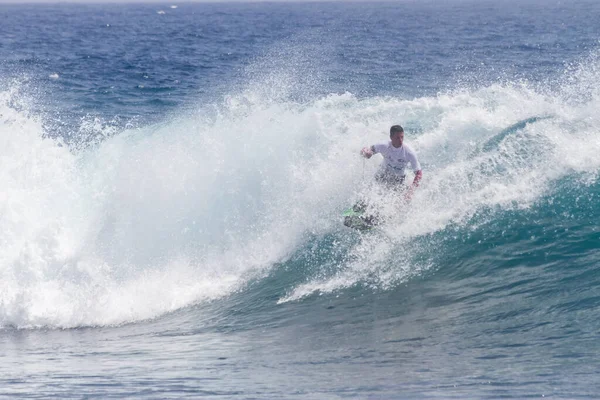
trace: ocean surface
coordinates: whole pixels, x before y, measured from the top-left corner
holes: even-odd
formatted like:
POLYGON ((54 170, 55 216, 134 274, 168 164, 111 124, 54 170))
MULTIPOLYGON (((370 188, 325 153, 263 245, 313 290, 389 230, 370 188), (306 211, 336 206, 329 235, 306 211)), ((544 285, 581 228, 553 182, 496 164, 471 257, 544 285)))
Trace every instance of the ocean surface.
POLYGON ((95 4, 0 5, 0 398, 121 399, 205 398, 210 399, 466 399, 531 398, 596 399, 600 392, 600 1, 487 0, 409 1, 388 2, 95 4), (405 140, 418 153, 425 177, 409 204, 371 184, 382 158, 363 159, 357 154, 363 146, 386 141, 392 124, 405 126, 405 140), (358 198, 365 198, 381 213, 383 224, 366 234, 343 227, 341 213, 358 198))

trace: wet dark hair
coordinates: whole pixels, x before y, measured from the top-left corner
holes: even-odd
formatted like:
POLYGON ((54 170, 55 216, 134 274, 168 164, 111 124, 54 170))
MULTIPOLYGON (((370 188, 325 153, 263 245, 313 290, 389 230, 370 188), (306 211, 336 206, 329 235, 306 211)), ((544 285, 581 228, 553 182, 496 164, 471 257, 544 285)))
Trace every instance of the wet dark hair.
POLYGON ((403 126, 397 125, 393 125, 390 129, 390 137, 397 133, 403 133, 404 131, 402 127, 403 126))

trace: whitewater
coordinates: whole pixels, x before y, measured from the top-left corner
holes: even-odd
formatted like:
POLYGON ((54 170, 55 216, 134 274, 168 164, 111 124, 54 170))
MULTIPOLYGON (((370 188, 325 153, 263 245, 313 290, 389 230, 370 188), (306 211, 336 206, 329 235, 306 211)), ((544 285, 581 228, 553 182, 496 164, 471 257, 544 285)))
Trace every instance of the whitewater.
POLYGON ((298 299, 312 293, 339 290, 367 280, 374 285, 391 286, 432 267, 428 262, 413 264, 410 259, 419 255, 419 239, 454 226, 475 229, 498 212, 529 208, 543 196, 550 196, 557 181, 571 177, 585 187, 596 183, 600 142, 592 139, 598 125, 593 96, 589 102, 574 105, 537 93, 523 85, 495 85, 472 91, 406 100, 391 98, 358 99, 350 93, 331 95, 308 104, 287 103, 267 104, 248 95, 228 98, 219 111, 200 119, 188 116, 144 128, 121 131, 90 147, 74 151, 61 140, 49 139, 37 118, 9 107, 18 88, 3 92, 3 220, 2 283, 3 325, 17 327, 111 325, 153 318, 182 307, 228 295, 282 263, 316 237, 336 234, 342 242, 355 235, 340 226, 340 212, 366 183, 364 177, 371 177, 378 163, 365 164, 356 154, 362 145, 386 140, 386 126, 400 115, 410 133, 406 136, 426 162, 427 179, 405 214, 385 208, 386 198, 377 198, 391 218, 401 219, 385 224, 379 233, 354 239, 356 243, 346 245, 347 259, 333 259, 335 274, 292 287, 280 302, 298 299), (405 261, 398 265, 397 251, 405 261))

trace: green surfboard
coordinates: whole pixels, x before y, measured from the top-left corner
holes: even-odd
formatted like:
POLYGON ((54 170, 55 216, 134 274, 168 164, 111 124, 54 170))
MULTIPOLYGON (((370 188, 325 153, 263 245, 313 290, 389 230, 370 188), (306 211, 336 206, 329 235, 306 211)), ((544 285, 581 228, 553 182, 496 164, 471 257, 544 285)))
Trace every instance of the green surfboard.
POLYGON ((366 213, 366 204, 362 202, 358 202, 352 207, 344 211, 342 215, 344 219, 344 225, 350 228, 359 230, 360 231, 369 231, 377 224, 377 220, 375 216, 366 213))

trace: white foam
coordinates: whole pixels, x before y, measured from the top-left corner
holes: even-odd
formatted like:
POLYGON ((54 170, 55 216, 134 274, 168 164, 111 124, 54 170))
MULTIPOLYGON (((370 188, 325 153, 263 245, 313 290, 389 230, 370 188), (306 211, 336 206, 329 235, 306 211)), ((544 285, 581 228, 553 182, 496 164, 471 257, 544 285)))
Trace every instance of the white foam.
MULTIPOLYGON (((404 102, 397 102, 398 115, 404 115, 405 120, 417 115, 420 123, 431 127, 416 137, 407 132, 406 139, 418 151, 424 170, 424 181, 414 195, 409 210, 397 212, 403 207, 390 207, 387 201, 371 194, 370 201, 378 205, 380 211, 388 220, 377 235, 364 236, 348 257, 349 261, 339 267, 339 272, 330 278, 318 278, 297 286, 279 300, 280 303, 297 300, 316 293, 330 293, 359 284, 381 288, 396 285, 431 267, 426 261, 410 262, 413 256, 432 249, 419 249, 418 238, 442 230, 451 225, 466 225, 475 213, 483 209, 498 209, 526 208, 547 192, 552 182, 568 174, 585 172, 596 177, 600 166, 597 155, 600 148, 596 127, 600 126, 599 117, 589 103, 575 104, 533 90, 523 85, 494 85, 490 87, 404 102), (483 144, 508 127, 532 117, 543 117, 505 135, 493 149, 482 152, 483 144)), ((389 107, 394 101, 380 99, 381 109, 389 107)), ((373 135, 366 144, 377 141, 377 136, 373 135)))
MULTIPOLYGON (((4 246, 0 252, 0 325, 24 327, 47 326, 63 327, 116 324, 155 317, 178 308, 227 295, 287 256, 302 244, 306 231, 323 232, 331 229, 338 202, 350 195, 351 189, 343 186, 356 175, 352 168, 331 170, 332 160, 353 159, 354 153, 330 146, 338 134, 319 130, 320 104, 310 108, 292 104, 237 106, 233 98, 212 121, 191 117, 140 130, 101 133, 102 142, 83 151, 72 152, 60 142, 41 138, 45 135, 39 120, 9 106, 13 101, 9 92, 2 92, 3 122, 0 134, 4 152, 1 184, 6 188, 0 201, 5 228, 2 233, 4 246)), ((82 126, 83 137, 96 136, 104 125, 92 119, 82 126)))
POLYGON ((0 325, 68 327, 117 324, 151 318, 177 309, 229 295, 302 248, 308 237, 328 233, 345 234, 338 215, 373 176, 379 162, 376 157, 364 163, 357 151, 365 145, 387 140, 390 123, 406 124, 406 140, 418 151, 424 168, 424 181, 412 200, 410 211, 398 214, 392 201, 372 195, 390 221, 379 233, 357 242, 332 278, 317 277, 290 289, 280 302, 297 300, 314 293, 330 293, 359 283, 381 288, 394 286, 431 266, 412 262, 420 251, 418 238, 456 224, 464 224, 481 208, 527 207, 546 191, 552 181, 573 172, 596 173, 600 165, 597 156, 600 145, 595 127, 599 126, 595 96, 584 102, 561 101, 522 85, 500 85, 419 99, 376 98, 360 99, 346 92, 303 103, 286 100, 285 94, 254 90, 253 86, 216 107, 204 107, 196 114, 146 128, 117 131, 92 118, 82 125, 82 137, 99 137, 99 143, 84 150, 69 148, 59 141, 47 139, 40 119, 27 113, 28 107, 14 87, 0 92, 0 221, 0 325), (483 146, 509 126, 533 116, 547 117, 506 135, 488 150, 483 146))

